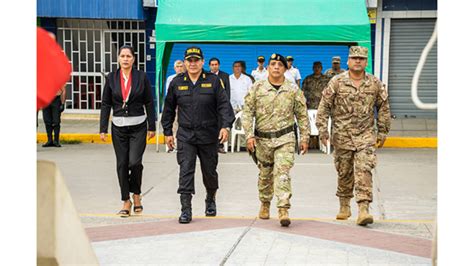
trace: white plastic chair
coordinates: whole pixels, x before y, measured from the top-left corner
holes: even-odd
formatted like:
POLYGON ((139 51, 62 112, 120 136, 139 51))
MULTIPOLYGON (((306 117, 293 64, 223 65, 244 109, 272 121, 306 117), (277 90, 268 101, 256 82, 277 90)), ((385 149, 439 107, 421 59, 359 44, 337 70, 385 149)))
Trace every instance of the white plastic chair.
MULTIPOLYGON (((328 144, 327 146, 323 144, 322 144, 320 136, 319 135, 320 149, 320 150, 324 152, 329 155, 331 152, 331 146, 330 137, 328 138, 327 143, 328 144)), ((331 127, 332 121, 331 123, 331 119, 329 116, 328 123, 328 135, 331 136, 331 127)))
POLYGON ((319 134, 319 132, 316 126, 317 109, 308 109, 308 114, 310 125, 310 135, 313 136, 318 136, 319 134))
POLYGON ((228 150, 228 141, 227 141, 223 143, 224 149, 224 150, 227 154, 228 150))
POLYGON ((240 137, 239 139, 238 135, 245 135, 245 133, 241 123, 242 111, 239 111, 235 116, 235 120, 232 126, 231 135, 231 153, 234 153, 235 142, 237 141, 237 147, 240 147, 240 137), (236 125, 240 125, 240 128, 237 128, 236 125))
MULTIPOLYGON (((328 147, 321 142, 319 131, 316 125, 317 111, 316 109, 308 109, 308 114, 310 125, 310 135, 313 136, 318 136, 320 150, 328 154, 330 154, 330 141, 328 138, 328 147)), ((331 120, 329 117, 328 126, 328 130, 329 136, 331 133, 331 120)))

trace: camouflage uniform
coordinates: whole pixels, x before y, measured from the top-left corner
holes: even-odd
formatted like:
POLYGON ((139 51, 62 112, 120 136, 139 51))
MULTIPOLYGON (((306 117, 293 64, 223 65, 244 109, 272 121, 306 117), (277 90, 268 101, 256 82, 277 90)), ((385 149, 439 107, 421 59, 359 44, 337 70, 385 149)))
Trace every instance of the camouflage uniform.
POLYGON ((377 139, 388 134, 390 127, 390 113, 388 97, 388 93, 381 81, 372 75, 366 73, 358 90, 349 78, 349 72, 345 72, 334 77, 323 91, 323 96, 318 111, 316 124, 322 136, 328 137, 328 116, 332 116, 332 130, 331 143, 335 146, 334 160, 336 169, 338 173, 338 186, 336 195, 341 198, 352 198, 355 185, 356 202, 372 201, 372 176, 371 171, 376 165, 375 145, 377 139), (378 111, 378 118, 377 123, 378 137, 374 127, 374 106, 378 111))
MULTIPOLYGON (((267 80, 262 80, 255 82, 245 97, 245 102, 243 110, 242 123, 245 133, 246 139, 254 137, 253 124, 253 120, 255 117, 255 126, 258 131, 265 132, 274 132, 292 126, 295 122, 295 115, 299 128, 301 142, 308 142, 309 136, 309 119, 307 114, 306 101, 302 92, 297 86, 286 79, 277 91, 267 80)), ((259 197, 262 202, 269 202, 272 200, 275 186, 275 193, 278 200, 277 208, 290 208, 291 188, 291 180, 289 172, 294 164, 295 140, 294 132, 290 132, 277 138, 262 138, 256 137, 256 154, 260 171, 258 183, 259 197)))
POLYGON ((341 68, 341 69, 338 70, 340 71, 335 71, 335 70, 331 68, 332 69, 325 70, 327 71, 323 74, 326 75, 330 80, 333 77, 346 71, 346 70, 341 68))
POLYGON ((307 103, 307 108, 310 109, 318 109, 319 104, 321 99, 323 89, 325 88, 330 79, 326 76, 325 75, 321 75, 317 78, 313 73, 312 75, 308 75, 304 80, 302 89, 304 93, 307 103))

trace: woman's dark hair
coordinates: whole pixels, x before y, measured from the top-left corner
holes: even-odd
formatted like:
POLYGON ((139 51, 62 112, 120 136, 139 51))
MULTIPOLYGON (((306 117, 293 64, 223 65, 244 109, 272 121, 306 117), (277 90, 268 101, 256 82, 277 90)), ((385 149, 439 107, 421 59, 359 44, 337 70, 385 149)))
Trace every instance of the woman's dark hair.
POLYGON ((135 56, 135 52, 132 46, 128 45, 124 45, 120 47, 118 53, 119 56, 120 54, 123 49, 128 49, 131 53, 134 58, 135 56))

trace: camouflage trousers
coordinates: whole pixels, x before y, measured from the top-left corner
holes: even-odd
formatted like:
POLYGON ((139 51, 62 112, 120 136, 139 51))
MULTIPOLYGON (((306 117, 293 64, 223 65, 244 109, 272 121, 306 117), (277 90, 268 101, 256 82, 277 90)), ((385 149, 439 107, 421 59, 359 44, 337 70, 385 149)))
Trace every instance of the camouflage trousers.
POLYGON ((334 154, 334 161, 336 169, 338 173, 338 186, 336 195, 339 197, 346 197, 351 198, 354 196, 353 192, 355 187, 356 202, 367 201, 372 202, 373 197, 372 190, 372 169, 374 169, 376 165, 376 160, 375 147, 371 146, 358 151, 355 151, 336 148, 334 154))
POLYGON ((256 154, 258 161, 258 167, 260 170, 258 182, 259 198, 261 202, 270 202, 273 197, 274 191, 277 198, 277 208, 290 208, 291 188, 291 179, 289 173, 294 164, 295 143, 291 142, 279 145, 275 145, 272 139, 258 139, 256 147, 256 154))

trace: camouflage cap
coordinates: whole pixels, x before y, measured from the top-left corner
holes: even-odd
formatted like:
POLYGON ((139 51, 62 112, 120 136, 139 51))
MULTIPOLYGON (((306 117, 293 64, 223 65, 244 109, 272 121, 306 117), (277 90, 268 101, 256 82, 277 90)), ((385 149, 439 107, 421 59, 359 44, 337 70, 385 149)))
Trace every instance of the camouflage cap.
POLYGON ((368 57, 368 50, 366 47, 358 46, 351 46, 349 52, 349 58, 353 57, 357 57, 366 58, 368 57))
POLYGON ((336 56, 332 57, 332 63, 336 63, 334 62, 340 63, 341 59, 340 56, 336 56))

